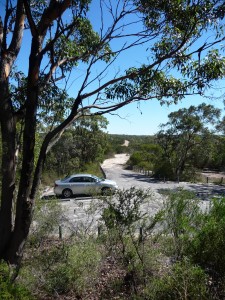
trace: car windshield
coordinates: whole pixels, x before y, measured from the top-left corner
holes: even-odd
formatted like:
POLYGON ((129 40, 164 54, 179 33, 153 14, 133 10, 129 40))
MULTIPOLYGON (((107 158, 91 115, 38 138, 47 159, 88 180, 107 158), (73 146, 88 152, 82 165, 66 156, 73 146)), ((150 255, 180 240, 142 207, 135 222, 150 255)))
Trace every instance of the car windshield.
POLYGON ((95 180, 97 182, 102 181, 102 179, 96 176, 92 175, 92 176, 95 180))
POLYGON ((66 181, 70 176, 71 175, 68 175, 64 178, 60 180, 62 181, 66 181))

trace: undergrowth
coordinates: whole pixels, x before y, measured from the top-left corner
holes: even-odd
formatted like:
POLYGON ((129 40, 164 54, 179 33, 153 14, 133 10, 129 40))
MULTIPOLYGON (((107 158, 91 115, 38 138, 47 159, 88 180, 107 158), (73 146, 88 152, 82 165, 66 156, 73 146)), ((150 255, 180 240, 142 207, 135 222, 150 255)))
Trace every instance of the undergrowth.
POLYGON ((50 238, 55 226, 50 226, 51 222, 57 226, 60 216, 60 210, 57 203, 50 205, 48 210, 43 214, 43 206, 39 208, 35 214, 37 227, 31 233, 19 275, 14 283, 10 282, 10 274, 5 265, 0 274, 0 285, 6 296, 1 295, 0 299, 15 299, 10 296, 18 293, 18 299, 68 299, 138 299, 181 300, 210 299, 225 299, 225 261, 223 252, 225 247, 225 198, 212 199, 208 209, 204 211, 200 209, 199 202, 192 193, 182 190, 168 193, 163 206, 153 217, 142 208, 155 199, 153 194, 132 188, 128 190, 118 191, 115 195, 102 197, 95 205, 95 209, 102 212, 99 222, 100 230, 98 236, 90 231, 77 231, 64 239, 50 238), (19 298, 22 294, 24 298, 19 298))

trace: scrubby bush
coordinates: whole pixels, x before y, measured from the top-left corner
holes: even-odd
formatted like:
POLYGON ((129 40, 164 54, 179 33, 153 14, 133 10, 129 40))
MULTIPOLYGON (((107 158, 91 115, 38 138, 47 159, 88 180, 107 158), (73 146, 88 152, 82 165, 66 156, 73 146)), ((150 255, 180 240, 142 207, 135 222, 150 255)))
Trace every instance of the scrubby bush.
POLYGON ((41 244, 42 241, 48 237, 56 233, 62 221, 63 217, 63 212, 62 207, 58 201, 59 200, 38 200, 37 203, 34 213, 33 224, 31 228, 28 243, 31 244, 36 247, 41 244))
POLYGON ((197 233, 199 226, 201 223, 201 218, 202 214, 199 207, 199 201, 193 193, 185 190, 179 190, 175 192, 173 191, 168 192, 167 197, 164 204, 164 221, 163 223, 165 232, 169 239, 171 237, 172 244, 171 249, 175 259, 181 259, 188 251, 190 243, 197 233))
POLYGON ((13 282, 12 279, 12 273, 9 267, 4 261, 0 262, 0 299, 3 300, 29 300, 34 299, 26 287, 20 283, 13 282))
POLYGON ((190 248, 190 252, 194 261, 199 264, 211 273, 219 275, 221 277, 225 276, 225 258, 224 254, 225 244, 225 198, 216 198, 211 201, 211 205, 208 212, 204 214, 202 222, 202 226, 198 228, 198 233, 192 241, 190 248))
POLYGON ((59 242, 54 245, 47 246, 43 249, 35 253, 32 258, 32 262, 27 261, 22 270, 23 280, 30 288, 34 294, 42 295, 47 294, 51 296, 58 294, 65 294, 69 292, 75 295, 80 296, 87 290, 92 288, 96 282, 96 278, 98 278, 98 273, 101 260, 101 255, 96 242, 91 239, 79 239, 68 242, 59 242))
POLYGON ((149 193, 139 189, 131 188, 132 189, 118 191, 114 196, 114 197, 105 202, 105 207, 102 216, 103 225, 106 229, 104 244, 109 252, 116 260, 119 265, 120 263, 125 271, 124 282, 134 294, 138 295, 138 287, 145 284, 146 277, 152 274, 152 270, 156 268, 156 264, 155 264, 158 253, 154 248, 150 246, 152 242, 150 238, 146 239, 146 235, 152 230, 153 230, 157 222, 156 219, 151 220, 147 214, 143 212, 142 207, 147 201, 152 201, 149 193), (140 233, 140 228, 142 229, 140 233))
POLYGON ((187 258, 181 261, 176 263, 171 267, 166 270, 164 268, 164 273, 159 277, 155 277, 148 283, 147 287, 144 292, 144 299, 153 300, 157 299, 158 300, 209 300, 210 296, 206 285, 207 277, 204 272, 200 267, 193 265, 187 258))

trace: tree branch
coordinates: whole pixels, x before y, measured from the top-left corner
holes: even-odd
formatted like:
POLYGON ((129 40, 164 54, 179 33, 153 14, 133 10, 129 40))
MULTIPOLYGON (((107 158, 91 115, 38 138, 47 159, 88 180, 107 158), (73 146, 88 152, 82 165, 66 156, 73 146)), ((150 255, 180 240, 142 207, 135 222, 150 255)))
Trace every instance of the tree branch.
POLYGON ((18 0, 17 4, 16 19, 14 28, 15 28, 10 46, 9 47, 8 52, 14 56, 14 60, 15 60, 20 50, 23 36, 24 27, 25 17, 26 17, 24 11, 23 0, 18 0))

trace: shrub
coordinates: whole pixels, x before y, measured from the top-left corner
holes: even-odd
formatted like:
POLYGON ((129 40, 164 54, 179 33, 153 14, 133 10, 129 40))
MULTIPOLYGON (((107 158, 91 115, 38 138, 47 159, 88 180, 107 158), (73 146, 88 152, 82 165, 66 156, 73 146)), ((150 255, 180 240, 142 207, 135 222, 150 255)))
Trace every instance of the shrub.
POLYGON ((174 255, 176 259, 181 259, 188 251, 190 241, 192 240, 198 230, 199 225, 201 222, 201 214, 199 206, 199 202, 193 193, 188 191, 183 190, 179 190, 175 192, 173 191, 168 193, 168 196, 164 204, 164 228, 165 232, 171 236, 172 241, 173 245, 172 250, 174 255))
POLYGON ((204 215, 202 225, 199 229, 197 234, 190 245, 190 253, 195 262, 199 264, 206 269, 212 273, 215 273, 220 276, 225 276, 225 258, 224 254, 225 244, 225 198, 218 198, 216 199, 212 199, 211 206, 208 212, 204 215))
POLYGON ((22 284, 14 282, 11 281, 11 271, 9 267, 6 263, 2 262, 0 262, 0 299, 3 300, 29 300, 34 299, 26 288, 22 284))
POLYGON ((145 279, 148 274, 151 274, 155 266, 156 257, 157 253, 150 247, 151 239, 145 240, 145 234, 150 231, 153 230, 157 222, 154 218, 150 220, 148 215, 142 211, 142 207, 146 202, 150 200, 150 194, 142 190, 131 188, 132 189, 118 191, 113 198, 106 199, 105 207, 102 214, 102 219, 103 223, 106 228, 105 245, 109 252, 114 257, 118 264, 121 264, 125 271, 124 283, 129 286, 129 288, 133 293, 137 295, 137 287, 144 285, 145 279), (139 232, 140 226, 145 233, 140 240, 139 232))
POLYGON ((38 200, 35 209, 33 221, 33 224, 30 230, 30 233, 28 241, 30 245, 35 246, 36 246, 40 245, 42 241, 52 235, 56 232, 56 228, 58 230, 60 224, 63 216, 63 211, 61 206, 57 200, 38 200))
POLYGON ((207 280, 207 277, 202 269, 198 266, 192 265, 188 259, 185 259, 181 261, 174 264, 169 271, 164 271, 165 273, 160 277, 155 277, 149 282, 147 287, 144 293, 145 295, 145 299, 154 300, 198 300, 206 300, 210 299, 206 284, 207 280))
POLYGON ((97 243, 94 240, 85 238, 85 240, 79 239, 66 243, 58 242, 54 247, 52 243, 49 248, 46 246, 43 250, 38 252, 32 257, 32 261, 27 261, 22 270, 22 279, 30 288, 36 294, 41 295, 46 293, 51 296, 57 294, 64 294, 68 292, 76 295, 80 295, 85 291, 93 287, 97 277, 101 258, 97 243))

